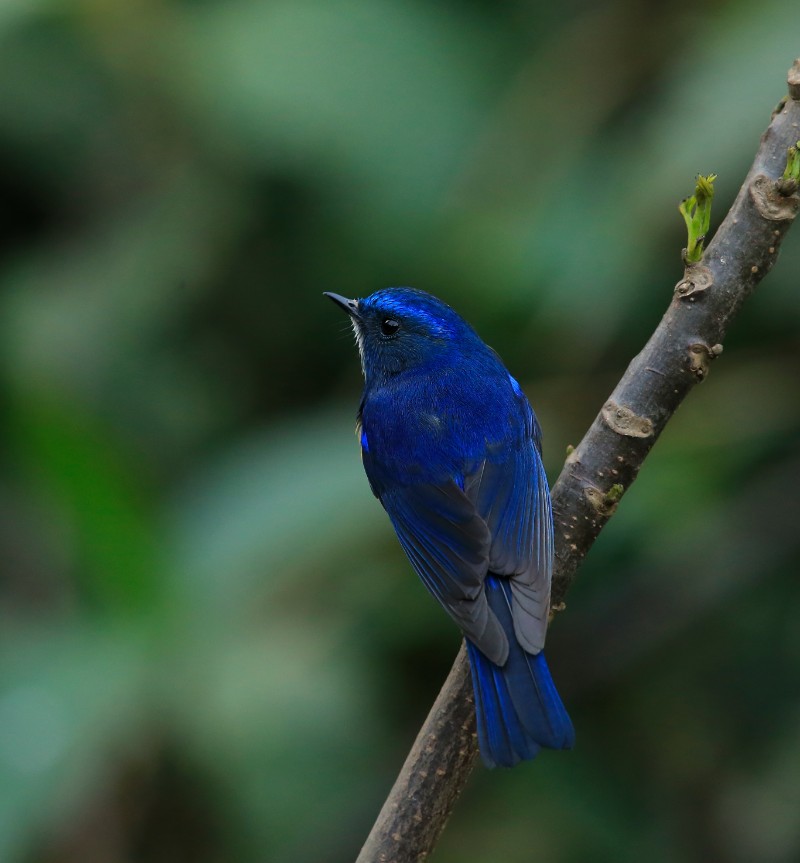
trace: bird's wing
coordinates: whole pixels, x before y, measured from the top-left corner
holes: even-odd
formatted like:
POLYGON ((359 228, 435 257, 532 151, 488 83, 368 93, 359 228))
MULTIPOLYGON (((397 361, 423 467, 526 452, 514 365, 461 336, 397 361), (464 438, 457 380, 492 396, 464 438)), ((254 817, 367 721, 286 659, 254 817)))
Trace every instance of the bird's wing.
POLYGON ((469 638, 495 663, 504 665, 508 652, 508 642, 502 627, 489 606, 483 588, 483 583, 487 573, 491 538, 485 521, 477 514, 475 507, 455 481, 450 480, 441 484, 419 484, 395 487, 380 493, 380 499, 390 518, 403 548, 422 581, 469 638))
POLYGON ((401 544, 420 578, 469 638, 493 663, 504 665, 508 651, 507 635, 486 601, 483 584, 488 572, 509 577, 512 593, 512 614, 516 638, 524 649, 533 655, 543 649, 549 604, 553 546, 552 516, 547 482, 538 449, 538 427, 525 400, 528 421, 525 434, 514 445, 506 442, 487 446, 486 457, 471 463, 460 477, 434 482, 402 485, 382 481, 382 473, 362 435, 362 460, 372 489, 388 513, 401 544))
POLYGON ((552 571, 553 531, 551 507, 547 480, 538 450, 532 438, 528 438, 510 451, 501 445, 490 446, 487 457, 477 470, 465 478, 465 494, 474 504, 477 514, 485 521, 491 537, 489 553, 489 571, 509 578, 512 594, 512 613, 516 638, 527 652, 535 654, 542 649, 546 633, 552 571))

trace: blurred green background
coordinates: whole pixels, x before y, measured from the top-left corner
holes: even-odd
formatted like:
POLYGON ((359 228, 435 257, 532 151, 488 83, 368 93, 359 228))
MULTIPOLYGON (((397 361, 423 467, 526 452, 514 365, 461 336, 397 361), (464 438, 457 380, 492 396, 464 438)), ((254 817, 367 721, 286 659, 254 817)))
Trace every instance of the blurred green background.
MULTIPOLYGON (((715 227, 741 183, 800 44, 793 0, 561 2, 333 0, 5 0, 0 5, 0 390, 3 436, 0 488, 0 860, 12 863, 346 863, 354 858, 456 652, 459 635, 413 576, 362 473, 353 428, 361 377, 347 324, 320 292, 362 296, 389 284, 410 284, 440 295, 468 317, 523 383, 542 421, 550 481, 671 299, 686 233, 676 207, 698 172, 718 172, 715 227)), ((797 501, 800 478, 800 237, 790 234, 776 269, 745 308, 713 373, 676 416, 588 560, 548 642, 552 668, 577 727, 578 746, 511 771, 476 771, 433 859, 439 863, 558 861, 797 861, 800 857, 800 660, 797 501)))

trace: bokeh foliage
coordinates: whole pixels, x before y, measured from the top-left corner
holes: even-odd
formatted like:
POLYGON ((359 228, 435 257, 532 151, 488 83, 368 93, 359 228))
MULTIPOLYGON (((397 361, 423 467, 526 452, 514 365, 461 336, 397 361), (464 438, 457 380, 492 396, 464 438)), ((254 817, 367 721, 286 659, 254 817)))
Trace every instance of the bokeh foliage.
MULTIPOLYGON (((228 861, 351 861, 455 653, 458 635, 416 582, 362 476, 352 429, 359 384, 357 360, 344 324, 321 290, 360 296, 386 284, 411 284, 438 293, 466 315, 522 381, 541 419, 551 479, 655 324, 679 276, 685 232, 676 206, 698 172, 718 174, 712 230, 739 187, 799 45, 796 8, 789 0, 563 3, 373 0, 8 0, 0 5, 0 350, 4 440, 0 486, 0 859, 20 863, 228 861)), ((746 307, 714 372, 673 421, 584 568, 550 640, 551 664, 577 726, 578 748, 509 772, 477 771, 434 859, 447 861, 791 861, 800 858, 800 651, 798 560, 800 241, 791 234, 774 271, 746 307)))

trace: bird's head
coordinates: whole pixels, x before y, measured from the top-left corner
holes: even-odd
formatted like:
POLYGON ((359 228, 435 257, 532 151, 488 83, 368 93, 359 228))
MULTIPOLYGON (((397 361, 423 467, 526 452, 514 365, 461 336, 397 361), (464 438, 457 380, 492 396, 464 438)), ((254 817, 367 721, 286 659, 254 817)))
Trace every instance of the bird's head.
POLYGON ((482 344, 472 328, 450 307, 431 295, 415 289, 403 287, 382 289, 361 300, 352 300, 326 291, 326 295, 350 315, 359 349, 363 371, 368 385, 373 382, 387 379, 409 369, 420 366, 433 368, 461 352, 482 344))

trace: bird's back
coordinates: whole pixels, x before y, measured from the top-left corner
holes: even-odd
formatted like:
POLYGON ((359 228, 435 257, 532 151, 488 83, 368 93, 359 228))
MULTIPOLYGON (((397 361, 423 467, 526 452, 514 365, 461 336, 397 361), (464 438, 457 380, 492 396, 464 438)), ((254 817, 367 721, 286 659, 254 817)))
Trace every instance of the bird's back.
POLYGON ((484 458, 493 451, 508 451, 521 445, 530 433, 529 408, 526 401, 516 396, 510 384, 508 373, 492 355, 477 355, 451 357, 449 362, 415 369, 365 391, 360 417, 373 462, 389 482, 424 482, 464 476, 475 462, 484 458))

